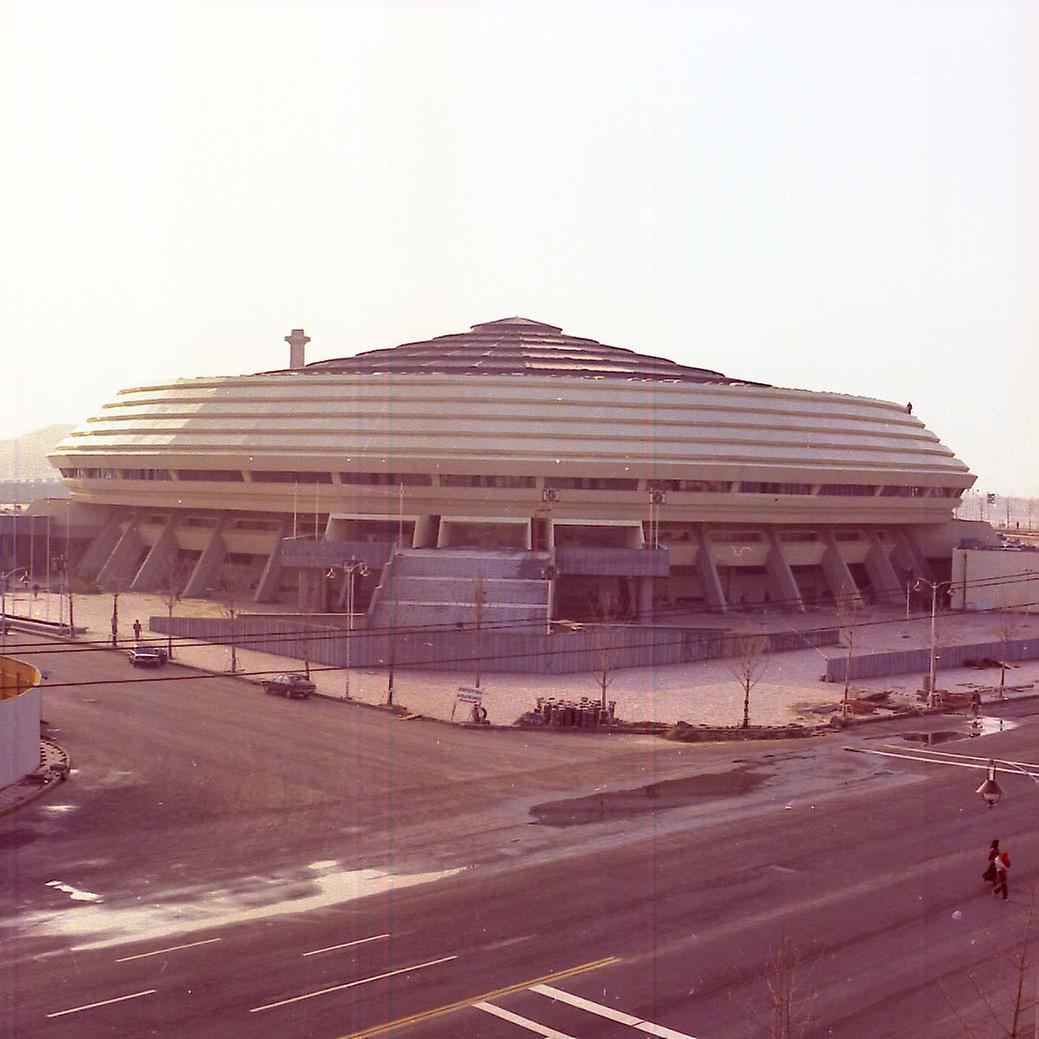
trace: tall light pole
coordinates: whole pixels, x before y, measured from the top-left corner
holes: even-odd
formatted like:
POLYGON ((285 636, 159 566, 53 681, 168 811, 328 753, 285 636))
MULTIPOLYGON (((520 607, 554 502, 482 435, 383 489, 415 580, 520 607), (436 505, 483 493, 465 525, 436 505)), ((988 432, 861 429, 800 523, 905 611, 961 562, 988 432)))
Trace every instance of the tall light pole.
POLYGON ((348 637, 346 647, 345 692, 346 700, 351 698, 350 685, 352 650, 352 642, 354 622, 355 578, 359 576, 364 577, 369 573, 366 563, 351 556, 350 561, 339 564, 338 567, 347 579, 347 586, 348 637))
POLYGON ((653 549, 659 549, 660 517, 660 508, 666 501, 665 493, 662 489, 652 486, 649 492, 650 512, 650 531, 651 541, 653 549))
POLYGON ((923 587, 930 587, 932 591, 932 597, 930 627, 930 645, 929 662, 928 695, 927 704, 929 708, 933 708, 935 704, 936 694, 935 686, 936 682, 936 627, 937 593, 938 589, 943 586, 951 586, 951 581, 930 582, 922 579, 917 579, 913 588, 919 590, 923 587))

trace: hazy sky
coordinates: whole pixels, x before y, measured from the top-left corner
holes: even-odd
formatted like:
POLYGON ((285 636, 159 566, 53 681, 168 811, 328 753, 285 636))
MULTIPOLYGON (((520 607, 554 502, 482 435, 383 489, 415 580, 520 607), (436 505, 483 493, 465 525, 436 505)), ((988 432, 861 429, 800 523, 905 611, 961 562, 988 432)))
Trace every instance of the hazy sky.
POLYGON ((264 370, 287 365, 286 332, 303 325, 312 337, 308 361, 389 346, 517 313, 561 326, 569 332, 754 380, 904 401, 978 474, 980 489, 1039 496, 1039 71, 1039 4, 1036 0, 957 2, 556 2, 190 3, 43 3, 5 0, 0 45, 3 210, 0 285, 5 389, 0 438, 61 420, 79 423, 122 388, 161 378, 264 370))

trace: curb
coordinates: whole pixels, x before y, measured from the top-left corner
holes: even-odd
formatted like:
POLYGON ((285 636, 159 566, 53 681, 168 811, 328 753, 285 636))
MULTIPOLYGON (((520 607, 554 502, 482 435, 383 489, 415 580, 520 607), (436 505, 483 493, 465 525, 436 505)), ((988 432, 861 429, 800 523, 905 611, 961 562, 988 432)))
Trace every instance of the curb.
MULTIPOLYGON (((0 805, 0 817, 10 814, 43 796, 62 782, 54 773, 44 784, 27 783, 24 777, 0 791, 0 797, 11 790, 10 803, 0 805)), ((48 757, 71 768, 71 758, 67 751, 53 740, 41 736, 41 757, 45 756, 44 751, 45 745, 53 750, 48 757)))

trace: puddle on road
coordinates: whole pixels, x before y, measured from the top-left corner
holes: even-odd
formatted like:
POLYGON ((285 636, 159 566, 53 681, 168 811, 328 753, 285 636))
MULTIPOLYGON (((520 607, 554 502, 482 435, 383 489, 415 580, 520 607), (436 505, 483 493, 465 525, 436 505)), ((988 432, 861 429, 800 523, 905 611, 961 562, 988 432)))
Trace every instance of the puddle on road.
POLYGON ((1018 727, 1016 722, 996 717, 980 717, 968 721, 963 728, 955 730, 939 730, 927 732, 914 732, 900 734, 904 741, 931 746, 952 741, 961 741, 1010 730, 1018 727))
POLYGON ((759 786, 772 774, 737 770, 732 772, 700 775, 660 782, 633 789, 598 793, 583 797, 544 803, 530 808, 537 824, 556 827, 580 825, 630 817, 689 805, 701 800, 747 794, 759 786))
MULTIPOLYGON (((89 904, 57 912, 38 912, 23 919, 26 932, 81 939, 71 951, 102 948, 161 939, 190 932, 268 919, 279 915, 312 912, 371 895, 395 891, 448 877, 463 871, 459 868, 419 874, 395 875, 375 868, 351 871, 335 870, 335 860, 310 865, 312 871, 328 865, 334 868, 312 877, 249 877, 233 889, 204 890, 199 888, 172 893, 159 904, 89 904)), ((50 882, 69 894, 101 899, 89 892, 78 892, 70 885, 50 882)))

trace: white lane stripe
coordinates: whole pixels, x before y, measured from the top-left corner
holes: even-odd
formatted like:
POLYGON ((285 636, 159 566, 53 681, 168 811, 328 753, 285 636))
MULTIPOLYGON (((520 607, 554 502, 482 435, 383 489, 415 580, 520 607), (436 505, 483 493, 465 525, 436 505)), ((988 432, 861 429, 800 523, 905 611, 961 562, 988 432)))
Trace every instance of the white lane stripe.
POLYGON ((473 1007, 494 1015, 504 1020, 524 1028, 540 1036, 544 1039, 576 1039, 569 1034, 560 1032, 539 1023, 486 1002, 473 1003, 473 1007))
POLYGON ((645 1033, 665 1039, 695 1039, 695 1037, 602 1005, 545 984, 538 984, 530 987, 530 991, 547 996, 552 999, 564 1002, 593 1014, 627 1025, 645 1033))
POLYGON ((310 951, 300 954, 304 957, 307 957, 341 949, 347 948, 387 938, 391 936, 387 933, 364 938, 333 946, 310 951))
POLYGON ((174 951, 221 942, 221 937, 212 939, 179 945, 149 952, 125 957, 115 960, 116 963, 122 963, 158 955, 174 951))
MULTIPOLYGON (((885 744, 881 747, 887 750, 898 751, 910 751, 943 757, 954 758, 969 761, 977 761, 987 763, 991 758, 986 755, 981 756, 960 754, 952 752, 933 749, 929 747, 909 748, 898 745, 889 745, 885 744)), ((1009 759, 997 759, 997 762, 1001 761, 1008 764, 1039 772, 1039 764, 1027 762, 1022 762, 1009 759)))
MULTIPOLYGON (((854 753, 858 753, 887 757, 927 764, 937 764, 945 766, 959 767, 983 771, 987 769, 987 758, 975 763, 967 761, 945 760, 937 758, 930 758, 911 753, 899 752, 862 748, 844 748, 854 753)), ((1010 774, 1023 774, 1015 769, 1002 768, 997 764, 995 771, 1010 774)), ((1031 768, 1038 768, 1032 764, 1031 768)))
POLYGON ((46 1015, 47 1018, 54 1018, 98 1007, 116 1003, 136 998, 150 994, 154 994, 158 990, 151 989, 97 1002, 68 1009, 58 1012, 51 1013, 46 1015))
POLYGON ((351 988, 409 972, 430 967, 455 960, 458 955, 453 955, 422 963, 413 965, 387 972, 374 976, 330 987, 250 1009, 251 1014, 302 1001, 322 995, 351 988))

